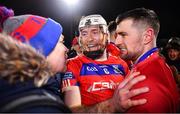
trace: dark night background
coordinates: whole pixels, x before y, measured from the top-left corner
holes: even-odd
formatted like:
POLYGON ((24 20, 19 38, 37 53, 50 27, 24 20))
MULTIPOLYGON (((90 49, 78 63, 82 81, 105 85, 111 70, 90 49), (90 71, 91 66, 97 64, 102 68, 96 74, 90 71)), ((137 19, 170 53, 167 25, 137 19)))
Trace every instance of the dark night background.
POLYGON ((94 14, 100 14, 109 22, 115 19, 117 15, 131 9, 141 7, 152 9, 158 14, 161 23, 161 27, 157 42, 158 46, 158 47, 162 46, 166 45, 165 44, 171 36, 176 36, 180 37, 180 22, 179 24, 180 18, 179 14, 180 10, 180 7, 178 2, 174 0, 120 0, 79 0, 79 3, 72 7, 68 6, 63 0, 0 0, 0 5, 3 5, 14 10, 15 14, 15 15, 30 14, 38 15, 46 17, 50 17, 58 22, 63 26, 64 30, 63 34, 65 35, 65 44, 69 49, 70 47, 71 41, 74 36, 74 32, 77 28, 79 20, 83 15, 94 14))

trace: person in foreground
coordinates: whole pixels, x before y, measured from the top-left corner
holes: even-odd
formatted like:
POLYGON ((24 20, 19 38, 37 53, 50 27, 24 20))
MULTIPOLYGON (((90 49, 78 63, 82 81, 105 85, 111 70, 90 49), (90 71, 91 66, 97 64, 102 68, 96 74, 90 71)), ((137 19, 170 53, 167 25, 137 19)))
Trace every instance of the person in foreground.
POLYGON ((139 83, 132 87, 132 89, 135 89, 140 87, 145 86, 149 87, 150 91, 147 93, 136 96, 131 99, 138 99, 143 98, 147 99, 147 103, 139 106, 131 107, 127 112, 131 113, 132 112, 152 112, 165 113, 176 112, 179 105, 178 104, 178 98, 179 98, 176 86, 176 84, 171 71, 169 67, 166 63, 163 57, 161 57, 156 46, 156 41, 159 31, 160 27, 160 23, 156 14, 153 10, 151 10, 143 8, 136 8, 138 9, 131 10, 119 15, 116 19, 117 27, 116 31, 117 35, 115 43, 122 51, 121 56, 124 59, 128 60, 132 60, 134 64, 132 69, 136 69, 136 70, 141 72, 141 74, 145 75, 147 79, 139 83))
MULTIPOLYGON (((71 112, 63 103, 60 97, 59 85, 59 72, 63 72, 65 68, 66 60, 66 53, 68 50, 63 43, 64 38, 62 34, 62 26, 58 23, 52 19, 39 16, 35 15, 22 15, 18 16, 11 16, 1 21, 2 29, 3 33, 11 35, 12 37, 5 36, 1 35, 1 47, 0 52, 1 54, 0 59, 1 63, 0 72, 1 79, 0 88, 0 99, 2 99, 0 103, 0 112, 45 112, 71 112), (23 44, 12 39, 12 38, 20 41, 24 43, 24 46, 23 44)), ((0 14, 6 14, 5 12, 0 14)))
POLYGON ((145 79, 145 77, 138 72, 133 71, 130 73, 127 65, 121 58, 113 56, 109 54, 106 48, 108 41, 108 37, 107 24, 104 18, 101 15, 96 14, 90 15, 84 17, 80 20, 79 27, 80 36, 79 37, 82 48, 83 54, 76 57, 68 60, 67 65, 67 70, 63 78, 62 89, 64 93, 64 100, 67 105, 71 108, 73 112, 97 112, 95 113, 102 112, 123 112, 127 109, 133 106, 140 105, 146 103, 146 99, 142 99, 132 100, 130 99, 131 97, 142 93, 142 94, 148 91, 148 87, 142 87, 134 90, 130 88, 135 84, 145 79), (138 76, 135 78, 133 77, 138 76))

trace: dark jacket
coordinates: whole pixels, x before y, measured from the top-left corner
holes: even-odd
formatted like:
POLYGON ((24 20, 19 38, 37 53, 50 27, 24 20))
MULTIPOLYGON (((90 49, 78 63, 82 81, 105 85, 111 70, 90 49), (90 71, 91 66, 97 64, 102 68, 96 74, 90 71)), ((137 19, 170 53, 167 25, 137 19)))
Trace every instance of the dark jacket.
MULTIPOLYGON (((0 100, 1 98, 0 106, 1 108, 7 106, 9 107, 7 108, 11 108, 7 105, 11 105, 9 104, 14 101, 19 101, 16 99, 22 98, 26 96, 30 96, 35 95, 39 97, 39 98, 43 96, 47 96, 47 100, 46 102, 50 102, 54 100, 48 98, 49 96, 54 98, 55 99, 53 105, 50 103, 45 104, 41 103, 46 101, 43 100, 45 99, 40 100, 33 104, 33 103, 28 101, 25 103, 20 104, 20 105, 15 107, 11 109, 8 109, 7 112, 29 112, 27 113, 38 112, 46 112, 44 113, 51 112, 70 112, 70 111, 64 104, 61 99, 61 93, 59 90, 59 81, 57 75, 54 77, 52 77, 49 79, 47 84, 39 88, 35 86, 34 85, 33 81, 23 82, 25 83, 19 82, 15 84, 10 84, 5 80, 1 79, 0 82, 0 100), (22 107, 23 104, 28 105, 26 106, 22 107), (29 105, 30 103, 31 105, 30 107, 29 105), (39 104, 36 103, 39 102, 39 104), (22 108, 19 108, 20 107, 22 108)), ((3 110, 0 112, 5 112, 7 111, 2 111, 5 109, 1 109, 3 110)), ((31 99, 30 101, 32 101, 31 99)))
POLYGON ((61 99, 61 94, 60 90, 59 92, 61 75, 59 74, 53 76, 54 74, 46 61, 45 57, 38 53, 31 47, 27 45, 21 44, 23 43, 18 43, 7 36, 1 36, 1 33, 0 35, 0 112, 30 112, 28 113, 37 112, 70 112, 70 110, 66 107, 61 99))

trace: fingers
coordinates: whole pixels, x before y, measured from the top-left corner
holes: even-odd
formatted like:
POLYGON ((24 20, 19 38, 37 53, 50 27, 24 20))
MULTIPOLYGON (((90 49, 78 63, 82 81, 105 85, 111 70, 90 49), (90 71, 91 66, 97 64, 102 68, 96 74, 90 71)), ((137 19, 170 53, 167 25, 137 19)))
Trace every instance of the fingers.
POLYGON ((128 89, 129 90, 136 84, 146 79, 147 78, 143 75, 139 75, 141 76, 138 76, 129 81, 124 87, 124 89, 128 89))
POLYGON ((130 98, 140 94, 145 93, 149 91, 149 88, 147 87, 141 87, 143 88, 134 89, 130 91, 129 92, 127 95, 128 98, 130 98))
POLYGON ((126 84, 136 76, 140 74, 140 72, 136 72, 133 70, 134 71, 130 71, 132 72, 119 84, 118 89, 122 88, 126 85, 128 85, 126 84))
POLYGON ((118 97, 114 100, 117 102, 119 102, 119 108, 120 106, 122 110, 126 110, 131 107, 134 106, 145 104, 148 101, 145 99, 141 99, 131 100, 132 97, 145 93, 149 91, 149 88, 147 87, 143 87, 135 89, 132 89, 134 85, 140 82, 145 80, 147 78, 143 75, 140 75, 140 72, 136 72, 134 69, 123 81, 124 82, 121 82, 115 92, 115 96, 118 97))
POLYGON ((128 108, 139 105, 145 104, 147 101, 146 99, 140 99, 136 100, 129 100, 128 103, 128 108))

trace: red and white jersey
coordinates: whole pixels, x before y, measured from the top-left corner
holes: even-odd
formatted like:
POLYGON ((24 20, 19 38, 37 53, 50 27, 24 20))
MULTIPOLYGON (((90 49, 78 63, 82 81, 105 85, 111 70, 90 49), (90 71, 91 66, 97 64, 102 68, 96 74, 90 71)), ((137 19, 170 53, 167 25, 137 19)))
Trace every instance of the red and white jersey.
POLYGON ((81 94, 81 97, 82 105, 86 105, 86 106, 95 104, 103 101, 108 99, 112 97, 115 89, 116 87, 124 78, 129 72, 129 70, 127 64, 122 60, 118 58, 113 56, 109 56, 107 61, 95 61, 84 56, 78 56, 76 57, 68 60, 67 67, 67 71, 64 76, 63 79, 63 85, 62 89, 68 86, 79 86, 81 94))

